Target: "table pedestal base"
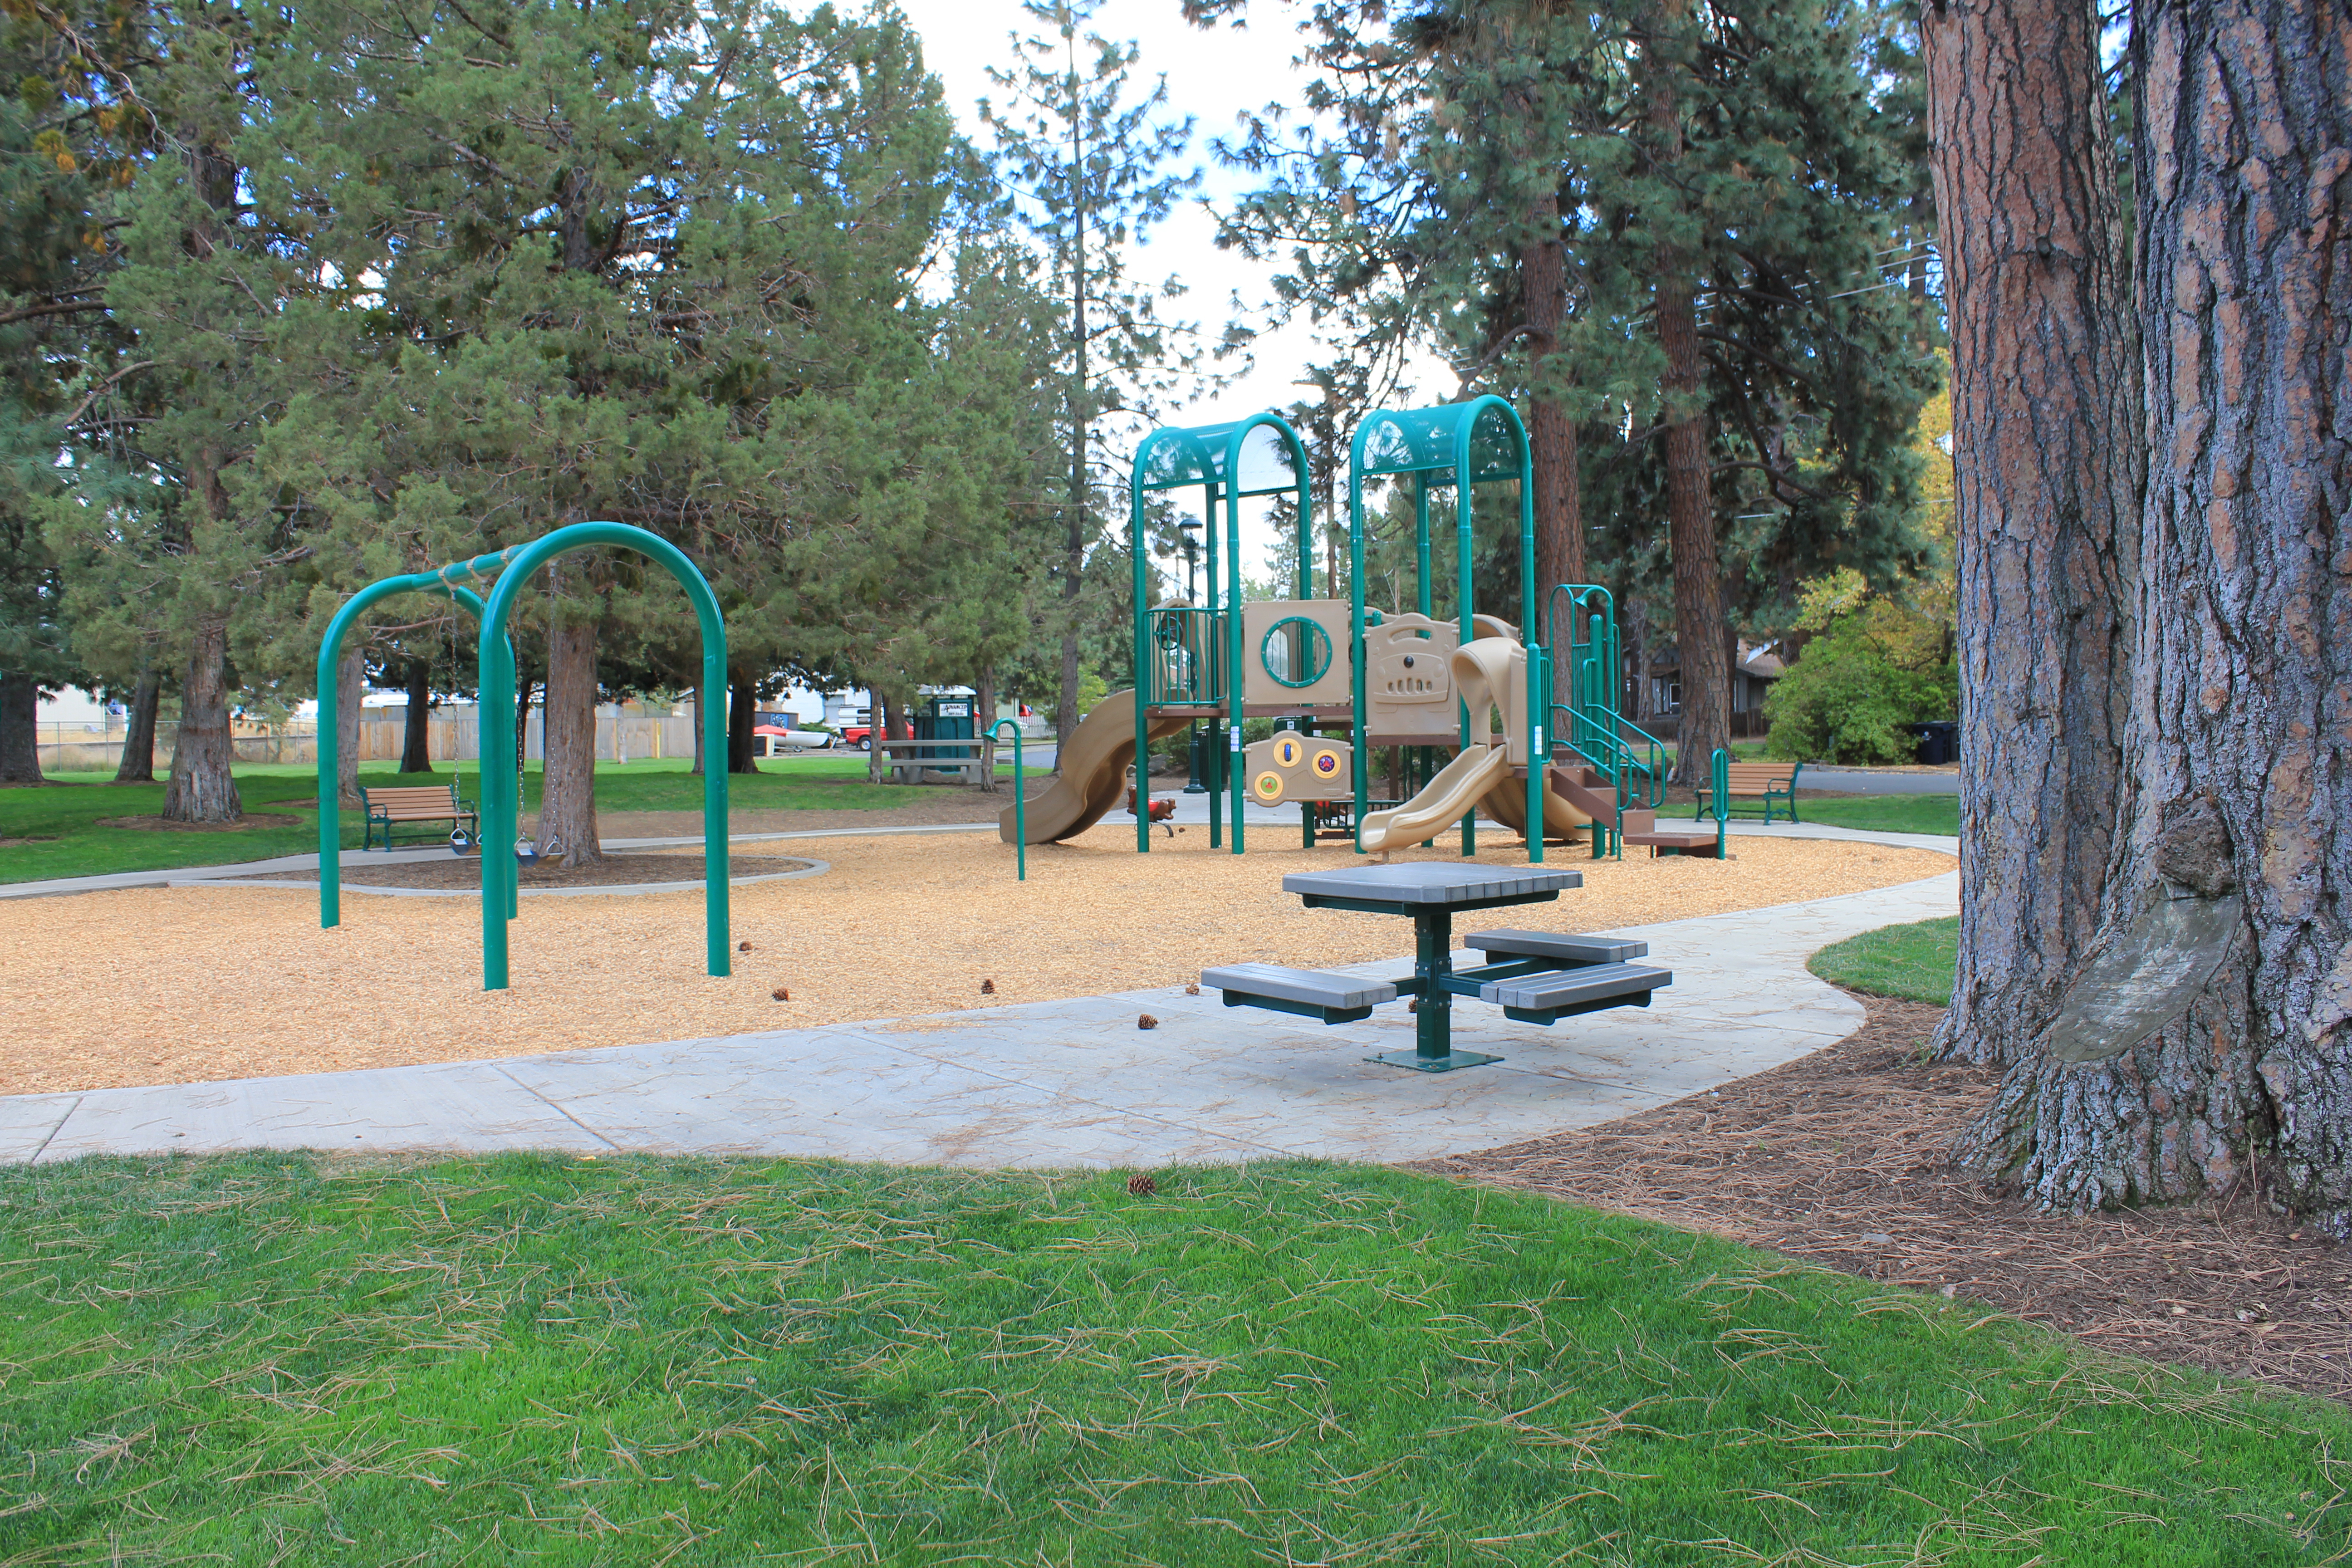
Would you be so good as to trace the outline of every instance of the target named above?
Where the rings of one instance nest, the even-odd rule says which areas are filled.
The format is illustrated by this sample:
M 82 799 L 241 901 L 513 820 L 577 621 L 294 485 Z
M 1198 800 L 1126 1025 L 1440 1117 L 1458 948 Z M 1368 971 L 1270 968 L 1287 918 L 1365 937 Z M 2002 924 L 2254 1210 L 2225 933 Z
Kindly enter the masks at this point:
M 1502 1057 L 1468 1051 L 1454 1050 L 1439 1056 L 1423 1056 L 1416 1052 L 1395 1051 L 1377 1054 L 1364 1058 L 1367 1062 L 1412 1068 L 1419 1071 L 1435 1073 L 1504 1061 Z

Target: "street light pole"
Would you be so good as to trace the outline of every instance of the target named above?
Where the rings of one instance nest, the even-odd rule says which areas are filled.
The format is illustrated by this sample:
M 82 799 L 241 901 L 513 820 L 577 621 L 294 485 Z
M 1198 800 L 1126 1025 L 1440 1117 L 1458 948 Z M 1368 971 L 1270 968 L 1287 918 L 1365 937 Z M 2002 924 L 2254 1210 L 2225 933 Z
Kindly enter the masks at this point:
M 1197 589 L 1196 570 L 1202 548 L 1197 533 L 1202 525 L 1198 519 L 1181 520 L 1179 525 L 1181 546 L 1187 568 L 1186 603 L 1196 605 Z M 1201 779 L 1202 739 L 1197 718 L 1188 727 L 1188 782 L 1181 794 L 1202 795 L 1209 793 Z

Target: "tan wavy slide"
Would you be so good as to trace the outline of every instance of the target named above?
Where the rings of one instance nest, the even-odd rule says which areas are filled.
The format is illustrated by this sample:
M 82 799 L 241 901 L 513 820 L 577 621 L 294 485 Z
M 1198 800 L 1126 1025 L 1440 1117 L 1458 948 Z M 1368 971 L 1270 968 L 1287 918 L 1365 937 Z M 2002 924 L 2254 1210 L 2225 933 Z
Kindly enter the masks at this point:
M 1472 745 L 1462 752 L 1408 802 L 1389 811 L 1366 814 L 1359 843 L 1366 852 L 1380 852 L 1423 842 L 1477 809 L 1482 803 L 1499 820 L 1525 834 L 1524 784 L 1512 778 L 1507 746 Z M 1525 648 L 1507 637 L 1481 637 L 1454 650 L 1449 662 L 1455 687 L 1471 713 L 1473 733 L 1487 732 L 1490 711 L 1499 710 L 1506 736 L 1521 734 L 1525 724 Z M 1547 827 L 1586 826 L 1591 819 L 1548 787 L 1545 803 Z
M 1135 758 L 1135 692 L 1129 689 L 1111 693 L 1087 713 L 1059 753 L 1059 775 L 1045 793 L 1025 802 L 1025 837 L 1029 844 L 1060 841 L 1085 831 L 1110 811 L 1125 805 L 1126 770 Z M 1191 720 L 1162 715 L 1150 720 L 1150 737 L 1156 742 L 1186 729 Z M 1016 838 L 1015 810 L 1008 806 L 1000 814 L 1000 838 L 1009 844 Z

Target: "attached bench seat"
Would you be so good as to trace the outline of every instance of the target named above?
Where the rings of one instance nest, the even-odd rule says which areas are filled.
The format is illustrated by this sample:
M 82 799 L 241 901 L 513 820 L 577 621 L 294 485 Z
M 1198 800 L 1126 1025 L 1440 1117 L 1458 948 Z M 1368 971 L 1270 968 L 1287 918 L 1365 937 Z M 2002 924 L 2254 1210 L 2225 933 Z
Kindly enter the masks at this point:
M 1202 971 L 1200 982 L 1204 988 L 1222 991 L 1225 1006 L 1247 1005 L 1316 1018 L 1327 1024 L 1360 1021 L 1370 1016 L 1374 1006 L 1395 1000 L 1399 993 L 1395 984 L 1331 972 L 1252 963 Z
M 1672 984 L 1672 972 L 1645 964 L 1617 962 L 1531 974 L 1487 983 L 1480 987 L 1480 999 L 1502 1006 L 1507 1018 L 1548 1025 L 1561 1017 L 1622 1006 L 1648 1006 L 1653 991 Z
M 1517 929 L 1505 929 L 1468 934 L 1463 938 L 1464 946 L 1491 954 L 1507 954 L 1550 959 L 1570 966 L 1614 964 L 1646 956 L 1649 949 L 1644 942 Z
M 382 828 L 383 849 L 395 847 L 394 826 L 415 823 L 450 824 L 452 829 L 470 823 L 473 836 L 479 838 L 478 814 L 473 802 L 459 797 L 454 784 L 394 786 L 357 786 L 363 809 L 363 848 L 375 849 L 377 829 Z M 446 832 L 408 842 L 425 843 L 446 838 Z

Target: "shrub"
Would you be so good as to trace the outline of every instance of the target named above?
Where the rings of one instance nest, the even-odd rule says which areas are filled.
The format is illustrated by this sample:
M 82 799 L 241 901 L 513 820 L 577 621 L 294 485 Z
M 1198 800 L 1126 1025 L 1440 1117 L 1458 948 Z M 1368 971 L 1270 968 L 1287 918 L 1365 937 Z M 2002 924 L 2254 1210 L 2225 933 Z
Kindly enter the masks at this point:
M 1767 695 L 1765 710 L 1770 725 L 1766 750 L 1775 758 L 1853 763 L 1909 762 L 1916 756 L 1916 740 L 1905 726 L 1953 718 L 1957 711 L 1957 668 L 1948 658 L 1929 666 L 1895 640 L 1880 637 L 1868 610 L 1840 617 L 1810 644 Z

